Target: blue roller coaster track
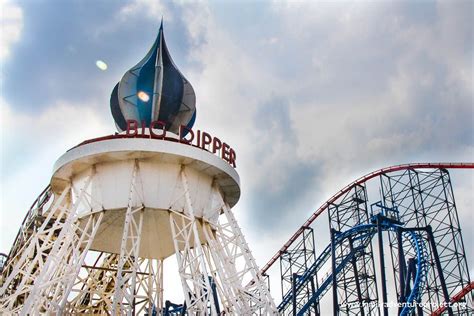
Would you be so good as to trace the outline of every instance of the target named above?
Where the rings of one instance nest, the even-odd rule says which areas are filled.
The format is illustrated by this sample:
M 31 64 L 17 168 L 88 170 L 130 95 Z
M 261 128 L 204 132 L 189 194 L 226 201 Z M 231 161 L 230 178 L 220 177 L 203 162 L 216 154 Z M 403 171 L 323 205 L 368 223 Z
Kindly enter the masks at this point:
M 293 301 L 300 291 L 302 291 L 315 276 L 316 272 L 331 258 L 334 248 L 348 241 L 349 237 L 354 242 L 358 242 L 359 246 L 355 247 L 344 253 L 340 261 L 333 268 L 333 273 L 328 275 L 323 281 L 315 292 L 311 295 L 300 309 L 296 313 L 298 316 L 303 315 L 309 311 L 310 307 L 324 295 L 331 287 L 338 275 L 343 269 L 347 265 L 355 258 L 363 254 L 366 248 L 377 233 L 379 227 L 384 231 L 403 231 L 403 235 L 410 243 L 416 255 L 415 259 L 416 265 L 411 291 L 406 294 L 407 298 L 403 305 L 400 315 L 404 316 L 409 314 L 420 301 L 422 290 L 427 278 L 428 270 L 428 254 L 424 239 L 417 233 L 413 231 L 406 231 L 402 225 L 386 217 L 380 216 L 382 220 L 378 224 L 364 224 L 358 225 L 346 231 L 335 234 L 333 242 L 327 246 L 309 269 L 302 275 L 296 276 L 293 288 L 285 294 L 282 301 L 278 307 L 280 313 L 287 314 L 290 310 L 296 306 Z M 373 222 L 377 221 L 377 217 L 373 216 Z
M 327 298 L 332 298 L 333 315 L 388 315 L 394 312 L 392 303 L 398 303 L 397 315 L 424 314 L 435 316 L 445 313 L 452 315 L 471 315 L 474 310 L 472 306 L 473 297 L 469 294 L 474 287 L 471 281 L 452 184 L 448 169 L 474 169 L 474 163 L 416 163 L 391 166 L 374 171 L 357 179 L 338 191 L 319 207 L 314 212 L 262 268 L 260 272 L 270 283 L 277 269 L 281 285 L 281 302 L 278 306 L 280 315 L 327 315 L 330 304 Z M 323 214 L 327 214 L 330 233 L 331 243 L 318 254 L 314 232 L 319 232 L 325 221 Z M 378 189 L 380 201 L 373 204 L 368 195 L 368 187 L 372 194 Z M 369 208 L 372 204 L 382 212 L 375 216 L 373 210 L 369 215 Z M 372 240 L 377 235 L 378 254 L 374 253 Z M 332 289 L 332 295 L 324 295 Z M 391 217 L 390 212 L 398 214 Z

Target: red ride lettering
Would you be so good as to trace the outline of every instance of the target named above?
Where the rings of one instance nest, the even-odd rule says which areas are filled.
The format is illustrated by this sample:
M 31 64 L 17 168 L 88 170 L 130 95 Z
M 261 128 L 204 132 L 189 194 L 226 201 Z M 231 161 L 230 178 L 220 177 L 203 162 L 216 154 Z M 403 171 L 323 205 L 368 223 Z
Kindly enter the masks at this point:
M 181 125 L 179 130 L 179 134 L 180 142 L 186 144 L 191 144 L 194 138 L 194 132 L 189 128 L 187 126 Z M 186 139 L 185 136 L 186 132 L 190 135 L 190 139 Z
M 127 124 L 126 135 L 129 136 L 133 136 L 137 135 L 138 131 L 138 122 L 135 120 L 127 120 Z M 133 130 L 133 134 L 132 132 Z
M 229 159 L 229 164 L 231 165 L 235 168 L 236 168 L 236 164 L 235 159 L 236 161 L 236 155 L 235 151 L 231 148 L 230 150 Z
M 199 130 L 197 130 L 197 138 L 196 136 L 197 142 L 196 147 L 200 147 L 201 141 L 201 131 Z
M 228 144 L 224 143 L 223 142 L 221 153 L 221 158 L 228 162 L 229 162 L 230 150 L 230 146 Z
M 201 148 L 205 150 L 209 150 L 205 147 L 210 144 L 211 144 L 212 140 L 212 137 L 206 132 L 202 132 L 202 137 Z
M 161 121 L 152 121 L 149 128 L 150 134 L 153 137 L 151 138 L 164 139 L 166 136 L 166 123 Z M 154 132 L 154 129 L 160 130 L 163 132 L 160 134 L 158 134 Z
M 222 149 L 222 143 L 216 136 L 213 140 L 212 152 L 215 154 L 221 147 Z
M 143 119 L 141 122 L 141 128 L 142 132 L 141 130 L 141 135 L 146 135 L 145 131 L 146 123 Z

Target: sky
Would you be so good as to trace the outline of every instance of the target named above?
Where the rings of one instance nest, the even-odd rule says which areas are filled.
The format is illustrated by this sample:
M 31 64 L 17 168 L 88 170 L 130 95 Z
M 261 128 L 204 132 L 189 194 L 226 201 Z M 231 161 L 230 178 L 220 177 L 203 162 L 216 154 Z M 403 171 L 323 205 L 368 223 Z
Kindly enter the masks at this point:
M 148 0 L 113 1 L 12 1 L 1 0 L 1 37 L 0 48 L 1 82 L 0 105 L 0 252 L 8 252 L 24 215 L 35 198 L 49 182 L 54 161 L 65 151 L 86 139 L 115 133 L 115 126 L 109 108 L 110 93 L 123 74 L 140 60 L 152 45 L 162 16 L 168 48 L 179 69 L 192 84 L 197 96 L 197 117 L 195 128 L 205 130 L 230 144 L 237 151 L 237 170 L 241 176 L 242 196 L 234 211 L 259 265 L 264 265 L 312 212 L 342 187 L 368 172 L 394 164 L 414 162 L 474 162 L 473 47 L 474 5 L 472 1 L 376 1 L 287 2 L 275 1 L 175 2 Z M 471 242 L 474 238 L 474 171 L 452 171 L 455 194 L 472 271 L 474 259 Z M 96 60 L 103 60 L 109 67 L 104 71 L 96 67 Z

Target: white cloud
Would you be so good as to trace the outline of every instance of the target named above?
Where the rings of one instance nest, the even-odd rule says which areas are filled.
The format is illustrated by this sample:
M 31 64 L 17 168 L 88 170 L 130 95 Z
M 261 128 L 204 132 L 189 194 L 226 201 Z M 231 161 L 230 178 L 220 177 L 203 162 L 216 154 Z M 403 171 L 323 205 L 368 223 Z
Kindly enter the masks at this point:
M 188 56 L 191 66 L 182 71 L 194 86 L 197 96 L 197 128 L 203 129 L 231 144 L 237 151 L 237 171 L 241 174 L 243 195 L 234 211 L 261 266 L 324 200 L 353 180 L 375 169 L 402 162 L 473 160 L 473 148 L 472 15 L 470 10 L 446 2 L 432 3 L 435 10 L 434 16 L 411 16 L 409 3 L 286 3 L 276 2 L 260 16 L 264 22 L 257 24 L 243 22 L 237 26 L 227 23 L 225 14 L 246 18 L 245 12 L 223 12 L 215 10 L 212 4 L 202 3 L 164 5 L 160 2 L 138 0 L 125 4 L 118 17 L 124 24 L 131 16 L 158 19 L 164 14 L 165 21 L 184 22 L 187 31 L 186 42 L 191 45 Z M 2 179 L 2 216 L 10 216 L 10 208 L 22 214 L 49 179 L 49 169 L 56 158 L 66 149 L 87 138 L 106 133 L 103 126 L 114 127 L 93 111 L 93 105 L 83 109 L 81 105 L 57 101 L 51 109 L 36 116 L 16 113 L 10 106 L 2 105 L 2 131 L 9 134 L 8 140 L 2 135 L 2 158 L 6 157 L 13 174 Z M 463 223 L 469 224 L 469 206 L 472 202 L 472 175 L 455 184 L 455 193 L 459 192 L 458 206 Z M 18 225 L 9 220 L 1 229 L 16 231 Z M 116 31 L 117 21 L 111 23 L 110 32 Z M 28 163 L 22 164 L 21 156 L 28 156 Z M 4 250 L 10 243 L 2 240 L 1 246 Z M 34 130 L 34 140 L 30 131 L 26 126 Z M 7 170 L 2 162 L 2 174 Z M 104 104 L 97 104 L 97 108 L 104 108 Z
M 219 24 L 215 11 L 205 6 L 184 11 L 189 33 L 198 39 L 189 56 L 201 64 L 189 77 L 197 92 L 198 112 L 197 126 L 208 129 L 232 143 L 237 148 L 238 170 L 242 179 L 243 198 L 236 208 L 236 215 L 249 233 L 250 243 L 258 251 L 257 259 L 269 258 L 275 250 L 261 237 L 266 232 L 288 238 L 307 216 L 327 198 L 353 180 L 371 171 L 394 164 L 423 161 L 453 161 L 472 160 L 472 132 L 474 119 L 472 105 L 472 48 L 460 44 L 457 39 L 473 33 L 466 19 L 456 20 L 461 12 L 435 4 L 434 18 L 413 16 L 407 3 L 383 3 L 379 5 L 363 3 L 303 3 L 274 3 L 271 24 L 264 27 L 273 29 L 271 35 L 260 36 L 259 26 L 238 29 L 237 38 L 228 25 Z M 258 113 L 274 100 L 286 100 L 285 111 L 279 113 L 276 104 L 261 115 L 278 114 L 280 120 L 264 121 Z M 289 189 L 300 187 L 299 196 Z M 468 190 L 460 183 L 459 190 Z M 254 192 L 266 193 L 252 196 Z
M 160 1 L 156 0 L 135 0 L 122 7 L 119 13 L 119 17 L 125 22 L 130 16 L 140 16 L 157 19 L 158 18 L 165 17 L 168 22 L 172 21 L 174 17 L 164 4 Z
M 7 57 L 8 58 L 11 52 L 11 46 L 15 43 L 19 41 L 23 27 L 23 12 L 21 8 L 16 4 L 12 3 L 8 0 L 2 0 L 0 3 L 0 17 L 1 21 L 0 42 L 0 63 L 4 61 Z
M 18 113 L 2 99 L 0 99 L 0 123 L 2 127 L 0 138 L 1 150 L 0 163 L 2 176 L 0 182 L 0 232 L 0 251 L 6 251 L 10 246 L 23 218 L 31 204 L 37 196 L 49 183 L 54 161 L 68 149 L 87 139 L 109 134 L 113 130 L 104 124 L 104 120 L 90 107 L 85 108 L 78 105 L 69 104 L 63 101 L 59 101 L 43 113 L 37 114 Z

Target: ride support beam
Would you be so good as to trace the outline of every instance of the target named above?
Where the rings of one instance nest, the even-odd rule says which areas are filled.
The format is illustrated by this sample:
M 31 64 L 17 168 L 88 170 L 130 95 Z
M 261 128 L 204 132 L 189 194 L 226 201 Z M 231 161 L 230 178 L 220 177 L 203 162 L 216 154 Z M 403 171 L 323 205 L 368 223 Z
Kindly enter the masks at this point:
M 356 284 L 356 289 L 358 298 L 360 314 L 361 316 L 365 316 L 364 308 L 362 304 L 362 300 L 361 289 L 359 280 L 359 276 L 357 266 L 356 257 L 354 256 L 351 261 L 353 267 L 355 280 Z M 350 253 L 354 252 L 353 241 L 352 237 L 349 237 L 349 241 Z
M 447 288 L 443 271 L 439 258 L 439 256 L 434 238 L 432 227 L 430 225 L 425 228 L 425 229 L 428 235 L 428 237 L 433 254 L 434 254 L 435 262 L 438 272 L 438 276 L 440 280 L 441 286 L 443 293 L 445 304 L 447 304 L 447 308 L 448 314 L 450 316 L 454 316 L 453 311 L 450 305 L 450 301 L 449 294 Z
M 331 234 L 331 249 L 332 275 L 332 279 L 333 301 L 333 314 L 334 316 L 338 316 L 339 314 L 339 308 L 337 290 L 337 283 L 336 262 L 336 246 L 335 237 L 336 231 L 332 228 L 330 232 Z
M 405 284 L 405 275 L 406 271 L 405 258 L 403 250 L 402 234 L 402 230 L 399 228 L 397 231 L 398 254 L 399 264 L 399 275 L 400 291 L 399 302 L 401 303 L 405 303 L 406 301 L 405 290 L 404 292 Z M 398 310 L 398 314 L 399 316 L 402 310 L 402 306 L 400 305 Z
M 382 218 L 380 214 L 378 214 L 377 217 L 377 233 L 378 237 L 379 253 L 380 268 L 381 274 L 382 296 L 382 306 L 383 314 L 384 316 L 388 316 L 387 296 L 386 277 L 385 270 L 385 266 L 383 250 L 383 240 L 381 222 Z

